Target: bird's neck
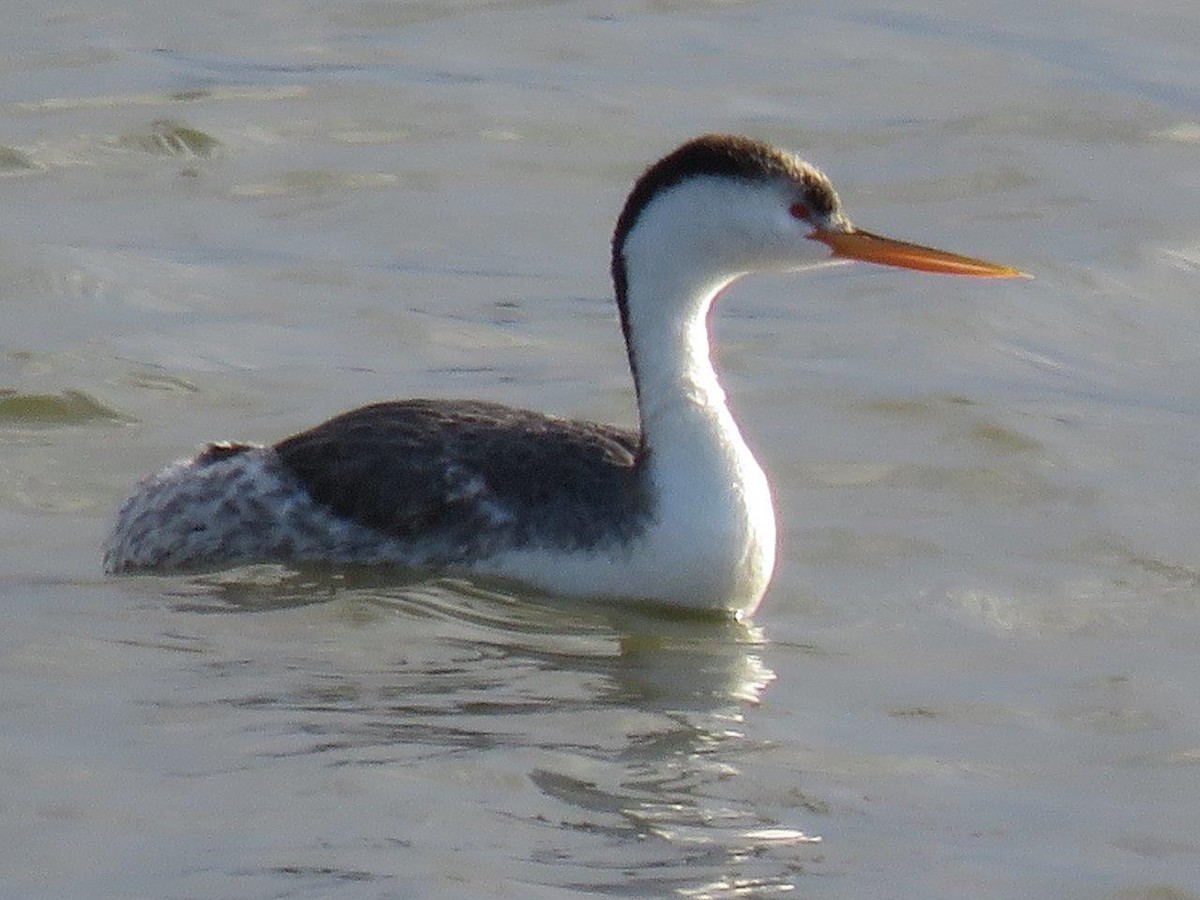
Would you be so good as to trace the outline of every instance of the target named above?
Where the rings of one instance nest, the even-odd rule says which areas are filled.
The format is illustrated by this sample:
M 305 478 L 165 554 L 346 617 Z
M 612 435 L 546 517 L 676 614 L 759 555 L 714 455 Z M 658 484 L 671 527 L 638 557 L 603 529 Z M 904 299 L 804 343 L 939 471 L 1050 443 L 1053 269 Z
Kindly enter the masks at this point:
M 662 279 L 639 279 L 630 289 L 627 305 L 629 354 L 636 384 L 639 412 L 644 433 L 651 437 L 659 423 L 681 416 L 729 416 L 725 397 L 712 362 L 708 329 L 708 313 L 717 294 L 733 278 L 725 277 L 678 283 L 663 283 Z
M 636 384 L 643 447 L 655 468 L 669 467 L 676 471 L 702 472 L 723 484 L 749 466 L 757 468 L 729 410 L 711 358 L 707 315 L 720 291 L 736 278 L 736 274 L 705 272 L 701 267 L 671 266 L 672 255 L 655 255 L 656 265 L 648 265 L 636 254 L 624 260 L 629 267 L 623 306 L 629 353 Z
M 775 554 L 775 518 L 767 479 L 744 440 L 731 413 L 711 360 L 706 319 L 718 292 L 737 276 L 672 278 L 660 269 L 648 277 L 633 269 L 625 309 L 630 355 L 635 368 L 642 437 L 639 467 L 655 501 L 657 522 L 671 549 L 673 564 L 687 571 L 704 573 L 704 589 L 742 598 L 748 609 L 757 604 L 770 578 Z

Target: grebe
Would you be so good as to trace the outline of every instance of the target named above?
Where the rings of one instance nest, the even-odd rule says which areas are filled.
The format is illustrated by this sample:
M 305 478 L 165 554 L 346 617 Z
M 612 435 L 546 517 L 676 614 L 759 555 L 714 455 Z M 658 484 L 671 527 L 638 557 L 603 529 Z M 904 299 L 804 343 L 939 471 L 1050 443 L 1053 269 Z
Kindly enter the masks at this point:
M 747 272 L 800 270 L 839 257 L 935 272 L 987 277 L 1019 277 L 1017 269 L 872 235 L 850 225 L 826 176 L 793 154 L 744 137 L 708 134 L 687 142 L 650 167 L 637 181 L 616 223 L 612 246 L 612 279 L 636 394 L 640 431 L 571 420 L 479 401 L 417 400 L 378 403 L 351 411 L 269 446 L 221 441 L 143 481 L 120 509 L 104 547 L 104 566 L 111 573 L 271 561 L 387 564 L 513 579 L 553 594 L 641 600 L 742 615 L 754 612 L 775 567 L 776 527 L 769 482 L 736 426 L 710 359 L 707 314 L 720 291 Z

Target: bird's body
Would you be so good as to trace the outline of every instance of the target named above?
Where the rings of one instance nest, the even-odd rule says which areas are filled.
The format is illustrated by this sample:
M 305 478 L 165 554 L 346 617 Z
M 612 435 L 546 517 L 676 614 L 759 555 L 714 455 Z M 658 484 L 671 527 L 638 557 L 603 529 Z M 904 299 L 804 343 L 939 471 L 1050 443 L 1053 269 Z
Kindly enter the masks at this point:
M 692 140 L 651 167 L 636 184 L 617 223 L 613 244 L 613 279 L 637 394 L 639 432 L 474 401 L 411 400 L 364 406 L 271 446 L 218 444 L 145 480 L 122 507 L 104 548 L 107 571 L 157 570 L 261 561 L 381 563 L 514 579 L 554 593 L 656 601 L 702 610 L 751 613 L 764 595 L 775 563 L 775 516 L 766 477 L 740 434 L 711 363 L 706 322 L 718 292 L 743 273 L 811 266 L 834 254 L 917 268 L 999 277 L 1017 271 L 856 232 L 841 215 L 839 200 L 823 175 L 791 154 L 739 136 L 712 135 Z

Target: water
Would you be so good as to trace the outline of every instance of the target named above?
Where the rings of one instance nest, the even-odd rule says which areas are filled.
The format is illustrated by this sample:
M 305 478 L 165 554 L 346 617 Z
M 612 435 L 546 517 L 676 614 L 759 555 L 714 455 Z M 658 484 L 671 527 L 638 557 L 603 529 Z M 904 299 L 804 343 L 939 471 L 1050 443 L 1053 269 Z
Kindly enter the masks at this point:
M 1196 282 L 1200 273 L 1200 13 L 1193 4 L 1041 3 L 715 3 L 97 4 L 6 11 L 0 139 L 0 443 L 0 585 L 8 615 L 0 640 L 0 894 L 17 897 L 564 897 L 583 893 L 695 897 L 1200 898 L 1200 563 Z M 356 404 L 391 396 L 477 396 L 630 425 L 633 403 L 606 282 L 608 232 L 630 181 L 643 166 L 690 135 L 712 129 L 743 131 L 795 148 L 829 171 L 854 219 L 867 228 L 1025 267 L 1035 281 L 974 283 L 861 268 L 746 281 L 723 298 L 715 324 L 722 368 L 738 415 L 774 481 L 781 518 L 781 567 L 756 621 L 740 626 L 549 602 L 494 586 L 264 567 L 190 578 L 102 578 L 97 549 L 109 511 L 137 477 L 215 437 L 270 440 Z

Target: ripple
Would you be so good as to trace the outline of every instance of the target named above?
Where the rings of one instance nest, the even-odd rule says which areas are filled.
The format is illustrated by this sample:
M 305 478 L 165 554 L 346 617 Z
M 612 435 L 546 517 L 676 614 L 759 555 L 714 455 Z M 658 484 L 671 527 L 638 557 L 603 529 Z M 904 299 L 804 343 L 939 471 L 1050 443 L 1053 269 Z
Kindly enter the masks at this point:
M 106 406 L 83 391 L 66 390 L 58 394 L 31 394 L 10 390 L 0 389 L 0 424 L 16 424 L 40 427 L 86 424 L 99 421 L 103 422 L 122 423 L 132 421 L 127 417 Z
M 118 139 L 118 146 L 158 156 L 179 156 L 201 158 L 209 158 L 219 151 L 221 143 L 212 135 L 178 121 L 169 119 L 162 119 L 152 122 L 147 129 L 128 132 Z

